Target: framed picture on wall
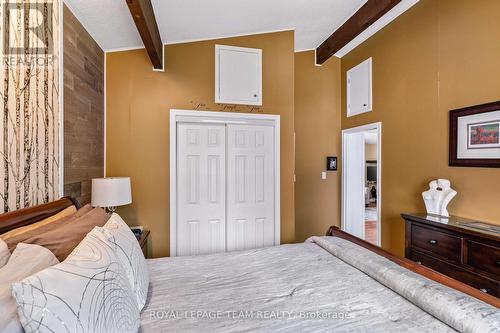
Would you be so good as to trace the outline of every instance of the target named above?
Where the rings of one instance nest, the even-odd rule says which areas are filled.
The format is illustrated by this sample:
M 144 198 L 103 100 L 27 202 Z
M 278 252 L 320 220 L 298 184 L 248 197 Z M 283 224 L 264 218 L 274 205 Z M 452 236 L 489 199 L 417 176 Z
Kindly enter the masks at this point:
M 450 119 L 449 166 L 477 167 L 500 167 L 500 101 L 450 111 Z

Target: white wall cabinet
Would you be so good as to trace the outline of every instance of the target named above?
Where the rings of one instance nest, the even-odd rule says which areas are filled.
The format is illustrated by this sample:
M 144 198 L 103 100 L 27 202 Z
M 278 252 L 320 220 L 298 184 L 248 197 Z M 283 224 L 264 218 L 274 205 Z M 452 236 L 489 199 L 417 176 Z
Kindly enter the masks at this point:
M 262 50 L 249 48 L 237 47 L 221 45 L 215 45 L 215 103 L 252 105 L 262 105 Z
M 371 57 L 358 65 L 347 71 L 347 115 L 348 117 L 372 111 L 372 59 Z

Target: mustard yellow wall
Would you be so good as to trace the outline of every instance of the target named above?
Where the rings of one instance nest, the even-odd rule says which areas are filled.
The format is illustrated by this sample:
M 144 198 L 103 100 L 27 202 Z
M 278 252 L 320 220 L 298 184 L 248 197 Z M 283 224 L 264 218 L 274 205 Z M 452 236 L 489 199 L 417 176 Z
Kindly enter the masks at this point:
M 404 228 L 399 213 L 425 211 L 421 195 L 430 180 L 440 177 L 449 178 L 458 195 L 450 206 L 451 214 L 500 223 L 500 169 L 472 168 L 448 168 L 448 111 L 452 109 L 500 100 L 500 0 L 421 0 L 418 4 L 342 59 L 342 129 L 378 121 L 382 122 L 382 246 L 401 256 L 404 252 Z M 345 71 L 369 57 L 373 57 L 373 112 L 346 119 Z
M 281 243 L 291 242 L 295 239 L 293 167 L 294 163 L 293 146 L 294 116 L 294 31 L 282 32 L 166 46 L 166 69 L 164 73 L 152 71 L 151 63 L 144 49 L 122 52 L 108 53 L 106 59 L 106 100 L 107 111 L 106 128 L 107 132 L 106 163 L 108 176 L 128 175 L 132 178 L 133 205 L 118 210 L 130 225 L 144 225 L 152 231 L 152 255 L 155 257 L 169 255 L 169 109 L 192 109 L 243 112 L 258 112 L 281 115 Z M 218 105 L 214 103 L 214 44 L 221 44 L 263 49 L 263 106 L 257 109 L 252 107 Z
M 295 53 L 295 121 L 296 143 L 296 174 L 295 195 L 296 239 L 300 242 L 313 235 L 324 235 L 330 225 L 340 225 L 340 171 L 334 172 L 328 172 L 326 181 L 321 179 L 321 172 L 326 170 L 326 156 L 340 156 L 340 59 L 335 57 L 330 58 L 323 66 L 315 66 L 314 51 Z
M 495 222 L 500 214 L 499 198 L 500 170 L 479 168 L 448 168 L 448 110 L 500 99 L 500 27 L 500 2 L 495 0 L 470 1 L 466 0 L 421 0 L 417 5 L 340 60 L 332 58 L 322 67 L 314 67 L 313 52 L 293 53 L 293 31 L 166 46 L 166 73 L 153 72 L 145 50 L 107 53 L 107 175 L 128 175 L 132 177 L 134 204 L 120 211 L 131 224 L 143 224 L 152 230 L 153 256 L 168 255 L 169 249 L 169 114 L 170 108 L 246 112 L 261 112 L 281 115 L 282 167 L 282 242 L 299 241 L 313 234 L 322 234 L 329 225 L 338 225 L 340 218 L 340 172 L 329 172 L 327 180 L 320 179 L 327 155 L 340 156 L 340 129 L 379 121 L 383 122 L 382 147 L 382 246 L 402 256 L 404 245 L 404 228 L 399 213 L 425 210 L 420 194 L 427 186 L 429 180 L 440 177 L 450 178 L 459 194 L 449 207 L 452 214 Z M 214 47 L 216 43 L 239 46 L 262 48 L 264 57 L 263 77 L 264 105 L 260 110 L 242 106 L 226 107 L 214 103 Z M 350 118 L 345 118 L 345 72 L 368 57 L 373 57 L 374 112 Z M 296 133 L 296 156 L 294 161 L 293 144 L 294 128 Z M 297 182 L 293 184 L 294 162 L 296 166 Z M 294 206 L 294 188 L 297 198 Z

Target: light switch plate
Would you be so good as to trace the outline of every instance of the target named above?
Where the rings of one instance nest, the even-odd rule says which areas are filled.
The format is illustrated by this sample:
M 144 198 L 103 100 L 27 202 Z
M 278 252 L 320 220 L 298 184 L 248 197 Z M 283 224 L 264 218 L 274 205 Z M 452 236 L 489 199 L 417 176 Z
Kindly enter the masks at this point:
M 321 179 L 326 179 L 327 177 L 327 173 L 326 172 L 322 172 L 321 175 Z

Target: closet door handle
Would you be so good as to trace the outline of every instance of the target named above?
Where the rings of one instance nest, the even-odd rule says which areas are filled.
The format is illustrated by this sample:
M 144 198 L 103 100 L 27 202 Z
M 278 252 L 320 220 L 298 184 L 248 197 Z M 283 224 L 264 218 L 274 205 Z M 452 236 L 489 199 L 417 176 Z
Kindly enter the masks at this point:
M 432 245 L 437 245 L 438 243 L 438 241 L 436 240 L 429 240 L 429 243 Z

